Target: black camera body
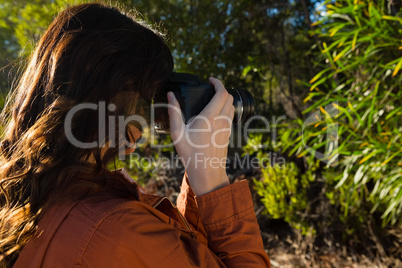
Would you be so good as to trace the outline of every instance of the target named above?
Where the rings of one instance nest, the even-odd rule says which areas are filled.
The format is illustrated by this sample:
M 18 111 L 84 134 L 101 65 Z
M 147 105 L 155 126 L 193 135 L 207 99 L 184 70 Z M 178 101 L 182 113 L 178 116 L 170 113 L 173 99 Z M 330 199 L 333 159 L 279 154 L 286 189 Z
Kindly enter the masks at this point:
M 167 92 L 172 91 L 179 103 L 183 114 L 186 125 L 191 119 L 199 114 L 209 102 L 215 94 L 215 88 L 208 82 L 200 81 L 197 75 L 186 73 L 179 73 L 173 72 L 161 93 L 160 97 L 154 100 L 154 126 L 157 133 L 170 133 L 168 112 L 167 111 L 167 100 L 166 98 Z M 228 89 L 228 92 L 234 97 L 235 115 L 233 121 L 233 125 L 244 123 L 254 112 L 254 101 L 252 95 L 246 90 L 232 89 Z

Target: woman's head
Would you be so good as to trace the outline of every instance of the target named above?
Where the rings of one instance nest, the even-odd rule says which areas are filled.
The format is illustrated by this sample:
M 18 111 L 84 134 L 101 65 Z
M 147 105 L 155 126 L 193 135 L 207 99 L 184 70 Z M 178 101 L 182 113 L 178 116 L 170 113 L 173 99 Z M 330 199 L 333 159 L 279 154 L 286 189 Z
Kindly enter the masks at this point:
M 97 4 L 85 4 L 72 7 L 60 13 L 50 26 L 39 42 L 18 89 L 13 110 L 13 119 L 19 127 L 13 139 L 17 138 L 30 128 L 40 116 L 52 109 L 89 102 L 98 104 L 103 100 L 107 105 L 113 101 L 117 103 L 117 113 L 121 113 L 133 107 L 123 107 L 134 103 L 138 99 L 150 100 L 163 81 L 170 75 L 173 65 L 171 54 L 160 35 L 142 24 L 123 14 L 117 9 Z M 99 123 L 94 115 L 97 111 L 87 111 L 74 115 L 74 132 L 78 140 L 85 141 L 97 140 L 97 133 Z
M 116 124 L 108 124 L 118 115 L 131 114 L 139 111 L 139 103 L 148 102 L 169 76 L 173 68 L 172 57 L 160 34 L 117 9 L 99 4 L 85 4 L 67 8 L 57 16 L 40 40 L 18 85 L 4 112 L 3 125 L 5 133 L 0 147 L 2 170 L 0 174 L 0 203 L 1 207 L 0 216 L 0 256 L 12 255 L 19 250 L 9 245 L 24 245 L 24 234 L 30 234 L 30 229 L 25 227 L 37 220 L 36 215 L 53 194 L 76 183 L 78 174 L 92 172 L 105 173 L 107 163 L 117 155 L 120 144 L 105 151 L 101 146 L 120 134 Z M 67 138 L 66 131 L 72 134 L 76 140 L 85 143 L 98 142 L 97 146 L 83 148 L 75 145 Z M 75 112 L 67 129 L 65 123 L 69 111 L 84 104 L 93 105 Z M 20 209 L 21 217 L 8 218 L 6 214 L 10 215 Z M 100 114 L 101 107 L 106 107 L 105 114 Z M 90 159 L 93 164 L 88 164 Z

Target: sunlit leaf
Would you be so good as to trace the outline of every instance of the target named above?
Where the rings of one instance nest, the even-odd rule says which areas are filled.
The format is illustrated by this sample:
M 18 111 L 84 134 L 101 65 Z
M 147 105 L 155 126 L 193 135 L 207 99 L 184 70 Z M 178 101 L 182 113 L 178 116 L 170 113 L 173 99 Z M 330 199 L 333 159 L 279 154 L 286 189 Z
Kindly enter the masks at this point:
M 339 60 L 344 54 L 350 50 L 350 47 L 349 46 L 344 49 L 337 55 L 336 56 L 333 60 L 333 62 L 335 62 Z
M 396 76 L 400 69 L 402 65 L 402 56 L 399 61 L 394 70 L 392 75 L 393 77 Z
M 372 152 L 361 160 L 360 159 L 359 164 L 361 164 L 365 162 L 372 157 L 378 152 L 376 151 L 374 151 Z
M 330 70 L 331 69 L 328 68 L 324 69 L 324 70 L 320 72 L 312 78 L 309 82 L 310 84 L 314 82 L 322 76 L 322 75 Z
M 392 159 L 398 155 L 400 155 L 402 158 L 402 150 L 401 150 L 397 152 L 396 152 L 387 159 L 382 163 L 380 164 L 383 165 L 384 165 L 391 161 Z
M 383 15 L 382 18 L 386 20 L 397 21 L 400 23 L 402 23 L 402 19 L 398 17 L 394 16 Z
M 360 31 L 356 31 L 354 35 L 354 37 L 352 43 L 352 49 L 354 52 L 355 48 L 357 39 L 359 32 Z

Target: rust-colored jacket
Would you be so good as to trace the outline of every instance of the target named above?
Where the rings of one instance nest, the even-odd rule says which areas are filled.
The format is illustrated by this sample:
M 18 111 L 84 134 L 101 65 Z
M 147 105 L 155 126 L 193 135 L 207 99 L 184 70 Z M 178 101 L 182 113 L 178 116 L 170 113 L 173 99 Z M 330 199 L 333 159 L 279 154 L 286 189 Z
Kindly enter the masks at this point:
M 268 256 L 264 250 L 247 182 L 242 181 L 201 196 L 195 197 L 186 179 L 184 179 L 176 207 L 167 199 L 146 194 L 122 169 L 122 179 L 116 179 L 109 191 L 89 195 L 82 200 L 55 205 L 45 213 L 39 223 L 38 235 L 32 238 L 22 251 L 14 267 L 138 267 L 175 267 L 270 267 Z

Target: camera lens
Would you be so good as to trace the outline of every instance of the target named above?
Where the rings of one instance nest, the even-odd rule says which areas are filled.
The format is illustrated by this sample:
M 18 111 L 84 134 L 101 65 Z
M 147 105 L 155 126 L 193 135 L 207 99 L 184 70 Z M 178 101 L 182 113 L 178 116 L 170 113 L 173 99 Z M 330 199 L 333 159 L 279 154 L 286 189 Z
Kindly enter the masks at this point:
M 235 108 L 235 113 L 233 121 L 233 124 L 237 124 L 244 123 L 253 115 L 254 111 L 254 100 L 250 92 L 246 90 L 234 89 L 228 89 L 228 93 L 232 95 L 234 99 L 233 104 Z

